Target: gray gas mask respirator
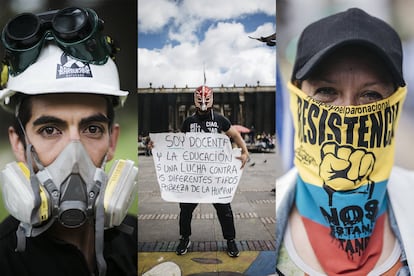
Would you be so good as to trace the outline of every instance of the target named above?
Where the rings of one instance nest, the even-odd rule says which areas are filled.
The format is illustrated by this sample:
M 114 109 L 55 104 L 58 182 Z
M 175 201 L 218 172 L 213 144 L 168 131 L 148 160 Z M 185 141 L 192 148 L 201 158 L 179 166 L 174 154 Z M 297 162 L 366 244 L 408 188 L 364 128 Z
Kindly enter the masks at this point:
M 138 169 L 131 160 L 115 160 L 108 174 L 103 169 L 104 163 L 101 168 L 95 166 L 80 141 L 70 142 L 54 161 L 49 166 L 43 166 L 37 157 L 32 145 L 28 145 L 26 154 L 28 162 L 27 166 L 22 163 L 14 162 L 7 164 L 1 175 L 1 185 L 4 203 L 9 213 L 21 222 L 17 234 L 18 239 L 17 250 L 25 250 L 25 237 L 35 237 L 47 230 L 55 221 L 59 221 L 66 228 L 76 228 L 81 226 L 88 220 L 95 221 L 97 261 L 99 267 L 99 259 L 98 252 L 103 253 L 103 229 L 121 225 L 137 192 L 137 185 L 136 178 Z M 37 169 L 35 173 L 33 162 Z

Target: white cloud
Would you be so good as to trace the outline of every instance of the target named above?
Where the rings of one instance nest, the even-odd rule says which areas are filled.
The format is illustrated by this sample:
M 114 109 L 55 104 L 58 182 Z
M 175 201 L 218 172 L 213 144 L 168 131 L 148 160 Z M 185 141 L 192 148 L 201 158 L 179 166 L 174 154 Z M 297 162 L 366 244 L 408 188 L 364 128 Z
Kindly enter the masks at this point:
M 222 84 L 226 86 L 237 85 L 256 85 L 258 80 L 263 85 L 274 85 L 276 73 L 276 47 L 269 47 L 256 40 L 249 39 L 248 36 L 258 37 L 274 33 L 276 28 L 275 22 L 270 22 L 257 27 L 254 32 L 248 33 L 242 23 L 238 22 L 239 16 L 259 12 L 266 12 L 274 16 L 275 8 L 275 0 L 240 0 L 234 1 L 184 0 L 178 2 L 180 7 L 178 16 L 173 19 L 172 10 L 167 17 L 166 12 L 162 12 L 164 23 L 170 20 L 168 27 L 169 42 L 160 49 L 149 50 L 138 48 L 138 87 L 148 87 L 150 82 L 155 87 L 170 87 L 174 86 L 183 87 L 187 85 L 191 87 L 200 85 L 203 80 L 203 66 L 205 66 L 208 86 L 218 86 Z M 205 19 L 215 20 L 205 33 L 202 40 L 196 35 Z M 150 27 L 143 17 L 140 21 L 141 31 L 145 25 L 147 31 L 162 27 L 161 19 Z M 169 1 L 155 0 L 159 3 L 170 5 L 174 2 Z M 146 11 L 152 10 L 147 3 Z M 164 7 L 160 7 L 160 11 L 165 11 Z M 223 18 L 227 21 L 222 23 Z M 153 0 L 143 2 L 152 2 Z
M 216 27 L 210 28 L 207 32 L 204 40 L 199 43 L 182 43 L 176 46 L 168 45 L 161 49 L 156 50 L 138 49 L 138 87 L 148 87 L 150 81 L 156 87 L 171 87 L 175 84 L 179 87 L 199 85 L 203 80 L 203 64 L 205 64 L 208 85 L 214 86 L 225 85 L 255 85 L 257 81 L 264 85 L 275 85 L 275 71 L 276 63 L 275 48 L 265 46 L 260 42 L 248 38 L 248 35 L 255 35 L 246 33 L 240 23 L 219 23 Z M 275 29 L 270 27 L 270 23 L 257 28 L 262 30 L 260 34 L 269 34 Z
M 181 1 L 165 0 L 138 0 L 138 26 L 140 32 L 153 32 L 157 31 L 170 24 L 172 19 L 176 25 L 183 25 L 192 24 L 195 22 L 209 19 L 220 20 L 235 18 L 248 14 L 257 13 L 261 12 L 270 15 L 275 15 L 276 11 L 276 0 L 195 0 L 185 0 Z
M 182 5 L 184 10 L 189 14 L 193 15 L 193 16 L 205 19 L 226 19 L 238 17 L 242 15 L 261 12 L 265 13 L 269 15 L 274 15 L 276 10 L 276 0 L 224 0 L 196 0 L 198 1 L 190 0 L 184 0 Z
M 177 16 L 178 12 L 178 8 L 176 4 L 172 1 L 166 0 L 139 0 L 138 3 L 138 30 L 145 33 L 148 32 L 155 32 L 160 30 L 173 18 Z

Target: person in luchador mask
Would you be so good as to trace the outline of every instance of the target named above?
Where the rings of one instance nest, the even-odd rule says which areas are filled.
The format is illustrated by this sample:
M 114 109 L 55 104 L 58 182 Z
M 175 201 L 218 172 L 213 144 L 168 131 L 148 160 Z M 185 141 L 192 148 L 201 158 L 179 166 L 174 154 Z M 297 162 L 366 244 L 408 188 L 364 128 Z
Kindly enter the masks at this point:
M 204 85 L 197 88 L 194 93 L 194 101 L 196 108 L 196 112 L 191 116 L 185 119 L 181 128 L 181 132 L 191 132 L 224 133 L 231 138 L 241 150 L 241 156 L 237 158 L 241 160 L 243 168 L 249 157 L 248 151 L 244 141 L 239 132 L 233 127 L 227 118 L 213 110 L 213 90 L 209 87 Z M 238 257 L 240 253 L 234 240 L 236 236 L 233 214 L 230 203 L 215 203 L 214 205 L 222 228 L 223 236 L 227 241 L 227 252 L 230 257 Z M 179 222 L 181 239 L 176 249 L 176 255 L 183 255 L 187 253 L 187 250 L 191 243 L 190 240 L 192 214 L 198 203 L 180 203 L 180 215 Z
M 115 109 L 123 104 L 129 92 L 120 90 L 118 71 L 114 59 L 116 51 L 109 37 L 103 34 L 103 22 L 93 10 L 74 7 L 38 14 L 21 14 L 9 21 L 2 31 L 2 42 L 6 52 L 4 70 L 8 71 L 8 80 L 0 95 L 3 107 L 15 114 L 14 124 L 8 130 L 10 143 L 17 162 L 8 163 L 2 171 L 0 181 L 5 205 L 10 214 L 0 225 L 0 275 L 137 275 L 137 219 L 126 213 L 136 192 L 136 168 L 131 160 L 116 160 L 108 173 L 104 171 L 105 163 L 113 158 L 121 127 L 114 121 Z
M 306 27 L 299 38 L 296 57 L 289 86 L 290 94 L 290 106 L 295 128 L 294 144 L 295 168 L 276 181 L 276 234 L 277 274 L 282 275 L 406 275 L 414 272 L 414 225 L 409 213 L 414 208 L 410 186 L 414 179 L 414 172 L 393 166 L 396 129 L 407 90 L 402 71 L 403 54 L 400 37 L 390 25 L 358 8 L 353 8 L 321 19 Z

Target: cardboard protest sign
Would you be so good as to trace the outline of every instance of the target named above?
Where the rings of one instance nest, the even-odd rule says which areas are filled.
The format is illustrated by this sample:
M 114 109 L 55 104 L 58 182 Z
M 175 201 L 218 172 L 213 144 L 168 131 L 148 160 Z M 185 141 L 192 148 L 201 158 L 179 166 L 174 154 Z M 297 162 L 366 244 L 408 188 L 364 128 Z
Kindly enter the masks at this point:
M 150 137 L 154 144 L 152 151 L 154 163 L 162 198 L 166 201 L 193 203 L 228 203 L 232 201 L 240 179 L 242 174 L 241 165 L 241 161 L 235 157 L 240 156 L 240 149 L 232 149 L 230 140 L 225 134 L 189 132 L 187 133 L 151 133 Z

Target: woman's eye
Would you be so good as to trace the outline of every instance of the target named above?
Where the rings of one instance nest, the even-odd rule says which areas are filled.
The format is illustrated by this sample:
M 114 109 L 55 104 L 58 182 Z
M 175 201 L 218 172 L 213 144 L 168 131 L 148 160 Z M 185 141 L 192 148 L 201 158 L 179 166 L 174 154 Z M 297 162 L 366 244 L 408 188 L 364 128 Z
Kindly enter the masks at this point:
M 313 98 L 314 99 L 318 101 L 325 102 L 325 103 L 332 102 L 335 98 L 337 95 L 337 93 L 335 89 L 331 87 L 320 87 L 322 88 L 317 88 L 314 93 Z
M 376 91 L 365 91 L 361 96 L 361 98 L 362 102 L 367 103 L 369 103 L 381 100 L 385 98 L 382 94 Z

